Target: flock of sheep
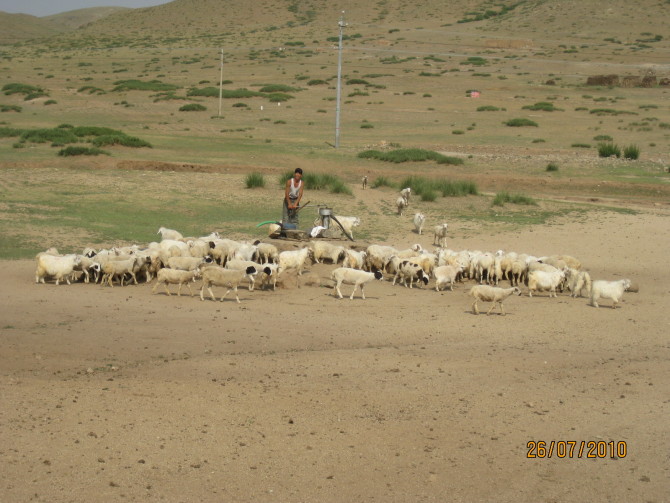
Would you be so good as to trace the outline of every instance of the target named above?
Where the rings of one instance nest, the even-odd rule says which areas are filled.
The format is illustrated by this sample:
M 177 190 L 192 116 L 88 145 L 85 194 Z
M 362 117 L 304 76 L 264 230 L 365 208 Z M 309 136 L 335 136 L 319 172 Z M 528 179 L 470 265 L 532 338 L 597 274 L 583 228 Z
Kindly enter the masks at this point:
M 374 280 L 389 279 L 393 285 L 398 283 L 408 288 L 423 287 L 433 280 L 435 291 L 440 291 L 468 281 L 476 283 L 467 292 L 474 298 L 472 312 L 478 314 L 478 302 L 492 302 L 488 315 L 497 305 L 504 316 L 503 302 L 512 294 L 521 295 L 520 285 L 526 285 L 529 297 L 540 292 L 548 292 L 550 297 L 556 297 L 558 292 L 569 291 L 572 298 L 586 294 L 595 308 L 599 299 L 611 299 L 613 309 L 620 303 L 624 292 L 632 287 L 630 280 L 606 281 L 602 280 L 592 281 L 579 260 L 569 255 L 536 256 L 500 250 L 494 253 L 470 250 L 452 250 L 446 247 L 447 223 L 442 223 L 434 228 L 434 250 L 430 251 L 417 244 L 407 249 L 375 244 L 359 249 L 324 240 L 313 240 L 298 249 L 281 251 L 273 243 L 240 241 L 223 238 L 216 232 L 200 237 L 185 237 L 177 231 L 161 227 L 158 231 L 162 239 L 143 247 L 138 245 L 100 250 L 86 249 L 80 254 L 61 255 L 54 248 L 37 254 L 36 283 L 44 283 L 47 278 L 53 279 L 57 285 L 64 281 L 69 284 L 74 279 L 107 285 L 155 281 L 153 293 L 162 285 L 168 295 L 172 295 L 168 285 L 178 285 L 177 296 L 185 284 L 193 297 L 191 284 L 200 279 L 200 298 L 205 301 L 205 289 L 212 300 L 217 299 L 211 287 L 222 287 L 226 289 L 220 301 L 233 291 L 239 304 L 238 288 L 244 281 L 252 291 L 259 280 L 262 288 L 276 289 L 278 280 L 287 275 L 299 278 L 312 263 L 327 262 L 339 266 L 332 271 L 333 293 L 342 299 L 341 284 L 353 285 L 350 300 L 359 288 L 363 299 L 365 285 Z M 421 234 L 425 218 L 420 212 L 413 217 L 417 233 Z M 508 289 L 501 286 L 503 281 L 509 282 Z

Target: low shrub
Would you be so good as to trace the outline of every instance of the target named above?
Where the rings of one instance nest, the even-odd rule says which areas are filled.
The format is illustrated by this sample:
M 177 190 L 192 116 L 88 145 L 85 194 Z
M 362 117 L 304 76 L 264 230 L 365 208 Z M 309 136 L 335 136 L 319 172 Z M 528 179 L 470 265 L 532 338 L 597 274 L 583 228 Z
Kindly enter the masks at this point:
M 111 90 L 114 92 L 138 90 L 139 91 L 154 91 L 158 92 L 165 91 L 174 91 L 179 89 L 179 86 L 164 83 L 158 80 L 144 81 L 133 79 L 129 80 L 122 80 L 114 82 L 115 87 Z
M 197 103 L 189 103 L 191 104 L 186 104 L 180 107 L 179 111 L 183 112 L 194 111 L 206 111 L 207 109 L 204 105 Z
M 96 147 L 117 145 L 134 148 L 141 148 L 143 147 L 152 148 L 151 144 L 139 138 L 125 135 L 126 134 L 119 134 L 115 135 L 104 135 L 96 137 L 91 143 Z
M 91 155 L 95 156 L 100 155 L 111 155 L 107 152 L 97 148 L 91 148 L 79 146 L 69 146 L 57 152 L 59 156 L 68 156 Z
M 598 151 L 599 157 L 606 158 L 613 156 L 617 157 L 617 158 L 621 157 L 621 150 L 617 144 L 611 143 L 600 143 L 598 146 Z
M 537 102 L 536 104 L 523 106 L 522 109 L 525 109 L 535 111 L 546 111 L 550 112 L 555 111 L 562 111 L 562 109 L 556 107 L 550 102 Z
M 387 177 L 383 176 L 379 176 L 373 181 L 372 186 L 373 188 L 377 188 L 386 186 L 387 187 L 394 187 L 394 185 Z
M 623 158 L 631 160 L 635 160 L 639 159 L 640 152 L 640 148 L 638 146 L 634 145 L 630 145 L 626 147 L 625 147 L 623 151 Z
M 502 206 L 507 203 L 523 205 L 532 205 L 536 206 L 537 202 L 532 198 L 528 196 L 520 194 L 511 194 L 505 191 L 497 192 L 491 205 L 498 206 Z
M 582 143 L 573 143 L 571 146 L 571 147 L 576 148 L 591 148 L 591 146 L 590 144 Z
M 445 156 L 436 152 L 417 148 L 410 149 L 398 149 L 386 152 L 382 152 L 377 150 L 369 150 L 358 153 L 358 158 L 372 158 L 388 162 L 398 163 L 409 162 L 416 162 L 429 160 L 433 160 L 440 164 L 447 164 L 458 165 L 463 164 L 463 160 L 459 158 L 453 157 Z
M 506 125 L 510 127 L 538 127 L 537 123 L 529 119 L 525 118 L 514 118 L 516 119 L 511 119 L 504 123 Z
M 555 163 L 548 163 L 546 167 L 546 171 L 549 172 L 555 172 L 559 170 L 559 168 L 557 164 Z
M 21 106 L 13 105 L 0 105 L 0 112 L 15 112 L 19 113 L 23 110 Z
M 262 188 L 265 186 L 265 182 L 263 174 L 255 172 L 247 175 L 245 179 L 245 184 L 247 188 Z

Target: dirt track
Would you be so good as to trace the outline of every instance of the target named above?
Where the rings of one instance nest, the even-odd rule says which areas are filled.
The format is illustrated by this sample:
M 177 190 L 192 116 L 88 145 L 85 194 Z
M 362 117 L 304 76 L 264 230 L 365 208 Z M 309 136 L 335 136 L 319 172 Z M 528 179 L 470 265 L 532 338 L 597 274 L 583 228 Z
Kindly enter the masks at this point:
M 659 265 L 670 244 L 667 210 L 654 209 L 633 215 L 595 212 L 588 222 L 532 227 L 513 235 L 488 235 L 449 242 L 451 249 L 506 249 L 539 254 L 564 251 L 580 258 L 596 280 L 629 277 L 640 284 L 640 293 L 626 293 L 621 309 L 589 307 L 585 298 L 512 297 L 505 304 L 508 316 L 471 314 L 466 284 L 448 292 L 393 286 L 387 281 L 369 285 L 366 300 L 334 299 L 329 278 L 330 264 L 310 267 L 323 284 L 270 292 L 241 290 L 241 304 L 151 293 L 151 285 L 108 288 L 91 285 L 35 285 L 33 261 L 9 262 L 1 288 L 0 388 L 4 405 L 0 411 L 0 493 L 2 501 L 160 501 L 584 501 L 586 493 L 591 501 L 666 501 L 670 463 L 667 455 L 668 381 L 668 268 Z M 572 458 L 528 459 L 528 441 L 578 441 Z M 580 441 L 626 442 L 626 457 L 599 459 L 577 459 Z M 428 247 L 432 238 L 398 231 L 387 241 L 399 247 L 417 241 Z

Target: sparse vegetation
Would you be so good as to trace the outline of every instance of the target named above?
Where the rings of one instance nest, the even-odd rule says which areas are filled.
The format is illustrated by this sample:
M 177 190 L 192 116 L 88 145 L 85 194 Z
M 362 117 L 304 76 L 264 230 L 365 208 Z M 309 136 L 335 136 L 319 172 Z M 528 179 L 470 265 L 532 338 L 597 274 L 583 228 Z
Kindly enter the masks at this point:
M 254 172 L 249 174 L 245 178 L 245 186 L 248 188 L 263 188 L 265 185 L 265 180 L 263 174 L 258 172 Z
M 606 158 L 614 156 L 618 158 L 621 157 L 621 150 L 619 146 L 613 143 L 600 143 L 598 146 L 598 151 L 599 157 Z
M 501 191 L 496 194 L 492 202 L 492 206 L 503 206 L 508 203 L 512 204 L 537 206 L 537 202 L 532 198 L 528 196 L 521 194 L 511 194 L 506 191 Z
M 398 163 L 409 162 L 417 162 L 429 160 L 433 160 L 440 164 L 449 164 L 458 165 L 463 164 L 463 160 L 459 158 L 453 157 L 445 156 L 436 152 L 417 148 L 411 149 L 398 149 L 386 152 L 374 150 L 369 150 L 358 153 L 358 158 L 376 159 L 388 162 Z
M 639 159 L 640 152 L 640 148 L 638 146 L 634 145 L 630 145 L 626 147 L 625 147 L 623 151 L 623 158 L 631 160 L 635 160 Z
M 189 103 L 191 104 L 186 104 L 180 107 L 179 111 L 185 112 L 194 111 L 206 111 L 207 109 L 204 105 L 197 103 Z
M 514 118 L 516 119 L 511 119 L 504 123 L 506 125 L 510 127 L 538 127 L 537 123 L 529 119 L 525 118 Z
M 57 152 L 59 156 L 79 156 L 84 155 L 88 156 L 107 155 L 111 155 L 107 152 L 97 148 L 92 148 L 80 146 L 69 146 Z

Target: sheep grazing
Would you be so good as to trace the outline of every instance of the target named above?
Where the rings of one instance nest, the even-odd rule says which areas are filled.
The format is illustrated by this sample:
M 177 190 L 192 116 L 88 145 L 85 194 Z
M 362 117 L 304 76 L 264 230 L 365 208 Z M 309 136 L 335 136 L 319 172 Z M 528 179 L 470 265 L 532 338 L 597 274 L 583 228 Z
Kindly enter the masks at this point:
M 403 196 L 399 196 L 396 201 L 397 212 L 401 217 L 404 213 L 405 208 L 408 206 L 408 201 Z
M 289 250 L 280 252 L 278 258 L 279 270 L 280 272 L 288 269 L 296 269 L 298 275 L 302 275 L 303 269 L 305 267 L 305 263 L 309 260 L 310 264 L 313 256 L 309 248 L 305 247 L 298 250 Z
M 443 223 L 438 225 L 434 229 L 434 239 L 433 244 L 440 247 L 445 248 L 447 247 L 447 233 L 448 223 Z
M 503 307 L 503 301 L 512 294 L 521 295 L 521 290 L 517 287 L 503 288 L 486 285 L 475 285 L 470 289 L 469 294 L 471 296 L 475 299 L 472 305 L 472 310 L 474 314 L 479 314 L 478 305 L 477 306 L 478 301 L 487 302 L 493 302 L 491 308 L 487 311 L 487 315 L 491 313 L 497 304 L 499 304 L 502 316 L 506 314 Z
M 616 308 L 617 304 L 622 301 L 623 293 L 631 287 L 631 282 L 628 278 L 615 281 L 597 280 L 592 282 L 591 289 L 591 297 L 590 302 L 592 306 L 597 308 L 599 307 L 597 300 L 601 298 L 610 299 L 613 301 L 612 308 Z
M 335 283 L 333 295 L 337 294 L 341 300 L 343 297 L 339 287 L 343 284 L 350 284 L 354 285 L 350 298 L 352 301 L 357 288 L 360 288 L 362 299 L 365 299 L 364 290 L 364 285 L 373 280 L 382 280 L 383 276 L 382 272 L 378 270 L 373 272 L 368 272 L 350 268 L 340 267 L 332 271 L 331 278 Z
M 183 239 L 183 235 L 175 230 L 163 227 L 159 227 L 157 234 L 161 234 L 161 240 L 179 240 Z
M 160 284 L 164 285 L 167 296 L 171 295 L 168 284 L 179 284 L 177 296 L 180 296 L 181 289 L 184 284 L 188 287 L 191 297 L 194 295 L 190 285 L 195 279 L 201 275 L 201 271 L 198 269 L 188 271 L 175 269 L 163 268 L 157 272 L 157 280 L 152 290 L 153 295 Z
M 422 234 L 422 230 L 425 220 L 425 216 L 422 212 L 417 212 L 414 216 L 413 221 L 416 232 L 420 235 Z
M 55 284 L 59 285 L 60 281 L 65 280 L 69 286 L 70 278 L 75 268 L 81 263 L 81 255 L 70 254 L 68 255 L 54 255 L 48 252 L 42 252 L 36 255 L 37 265 L 35 276 L 36 283 L 45 283 L 45 277 L 50 276 L 55 278 Z
M 232 269 L 227 269 L 217 266 L 210 266 L 202 269 L 202 284 L 200 290 L 200 298 L 204 302 L 204 290 L 206 287 L 212 300 L 216 300 L 211 286 L 222 286 L 228 288 L 226 292 L 220 299 L 221 302 L 232 290 L 235 294 L 237 303 L 240 303 L 238 292 L 238 287 L 241 282 L 246 276 L 256 274 L 256 268 L 251 266 L 244 271 Z
M 532 297 L 533 292 L 544 291 L 549 291 L 549 297 L 557 297 L 556 289 L 561 283 L 565 277 L 565 273 L 559 269 L 552 272 L 548 272 L 539 270 L 528 272 L 528 279 L 529 297 Z
M 444 265 L 435 268 L 433 271 L 433 275 L 435 278 L 435 289 L 439 292 L 442 287 L 448 284 L 450 291 L 453 291 L 453 285 L 459 275 L 463 270 L 462 266 L 458 265 Z

